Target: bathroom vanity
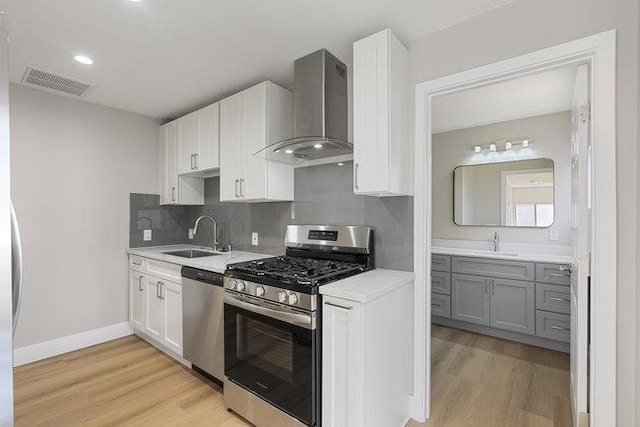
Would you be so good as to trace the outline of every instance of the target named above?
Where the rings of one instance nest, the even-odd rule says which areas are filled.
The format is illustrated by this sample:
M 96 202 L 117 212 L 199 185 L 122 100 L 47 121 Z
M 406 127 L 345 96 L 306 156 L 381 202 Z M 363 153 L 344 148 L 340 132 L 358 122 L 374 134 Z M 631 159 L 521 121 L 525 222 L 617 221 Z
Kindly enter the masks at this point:
M 538 346 L 568 352 L 570 335 L 570 266 L 567 257 L 546 255 L 528 256 L 465 250 L 457 250 L 453 248 L 434 248 L 431 261 L 432 292 L 431 297 L 432 322 Z

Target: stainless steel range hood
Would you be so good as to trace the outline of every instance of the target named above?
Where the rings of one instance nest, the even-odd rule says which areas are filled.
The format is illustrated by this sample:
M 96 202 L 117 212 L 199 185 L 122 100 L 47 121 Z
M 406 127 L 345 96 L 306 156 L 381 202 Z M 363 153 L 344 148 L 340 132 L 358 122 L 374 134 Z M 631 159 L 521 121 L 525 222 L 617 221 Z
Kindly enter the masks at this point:
M 353 144 L 347 141 L 348 129 L 347 90 L 347 67 L 329 52 L 323 49 L 295 61 L 294 68 L 294 138 L 274 143 L 253 155 L 279 162 L 296 164 L 304 161 L 349 154 L 353 153 Z

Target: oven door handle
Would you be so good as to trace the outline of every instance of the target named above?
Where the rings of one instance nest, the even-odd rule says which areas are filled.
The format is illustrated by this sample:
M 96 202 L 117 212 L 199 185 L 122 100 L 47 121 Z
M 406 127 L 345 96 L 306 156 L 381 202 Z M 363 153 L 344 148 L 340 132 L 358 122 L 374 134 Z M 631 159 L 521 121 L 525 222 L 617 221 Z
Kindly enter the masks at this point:
M 313 331 L 316 327 L 314 314 L 307 315 L 303 314 L 299 314 L 277 310 L 263 306 L 253 302 L 248 302 L 243 298 L 225 292 L 224 299 L 224 303 L 275 319 L 283 321 L 287 323 L 302 327 Z

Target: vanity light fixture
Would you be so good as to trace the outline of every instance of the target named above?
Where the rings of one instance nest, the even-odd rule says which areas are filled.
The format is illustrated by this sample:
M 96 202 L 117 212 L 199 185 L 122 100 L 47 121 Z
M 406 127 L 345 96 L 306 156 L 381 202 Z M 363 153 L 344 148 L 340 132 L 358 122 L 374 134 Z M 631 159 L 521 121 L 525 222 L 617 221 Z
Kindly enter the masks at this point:
M 480 153 L 482 149 L 482 147 L 478 145 L 476 145 L 474 149 L 475 153 Z
M 523 139 L 522 143 L 522 147 L 524 148 L 528 147 L 529 143 L 529 140 L 527 139 Z
M 505 150 L 508 151 L 512 149 L 512 143 L 510 142 L 506 142 L 505 146 Z
M 490 152 L 496 152 L 496 145 L 494 144 L 490 144 L 489 148 Z

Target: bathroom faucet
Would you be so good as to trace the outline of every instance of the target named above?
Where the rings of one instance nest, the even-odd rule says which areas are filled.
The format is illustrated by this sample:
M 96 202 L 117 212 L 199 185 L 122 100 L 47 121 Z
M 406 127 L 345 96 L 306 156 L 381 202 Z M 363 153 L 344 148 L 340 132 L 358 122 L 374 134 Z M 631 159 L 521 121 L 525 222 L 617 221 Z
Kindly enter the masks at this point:
M 497 231 L 494 231 L 492 236 L 493 248 L 494 252 L 498 252 L 499 250 L 499 235 Z
M 193 233 L 194 237 L 197 233 L 198 226 L 201 220 L 205 218 L 206 218 L 210 219 L 213 223 L 214 226 L 213 231 L 213 243 L 212 248 L 214 251 L 217 250 L 218 243 L 219 245 L 217 231 L 218 227 L 217 222 L 215 218 L 211 216 L 207 215 L 202 215 L 197 218 L 193 231 Z

